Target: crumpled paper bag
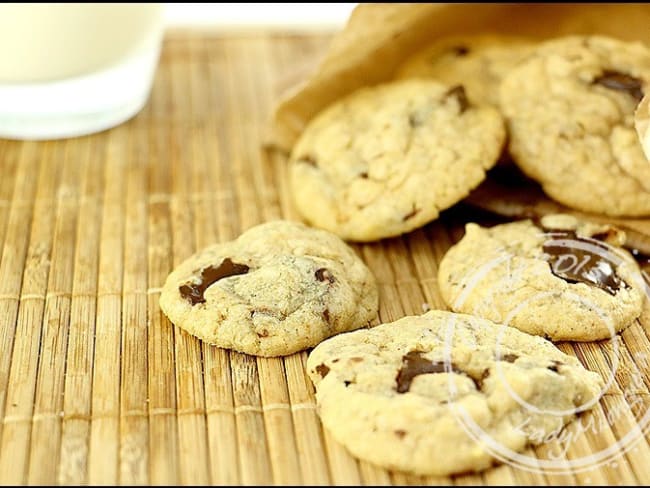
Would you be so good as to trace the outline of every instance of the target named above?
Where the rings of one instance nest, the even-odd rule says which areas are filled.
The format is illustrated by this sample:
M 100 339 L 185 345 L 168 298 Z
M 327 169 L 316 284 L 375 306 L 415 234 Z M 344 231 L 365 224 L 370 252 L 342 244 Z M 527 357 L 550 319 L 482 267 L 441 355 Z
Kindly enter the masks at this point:
M 313 72 L 284 96 L 273 113 L 267 142 L 272 147 L 288 152 L 307 123 L 315 114 L 342 96 L 362 86 L 374 84 L 391 79 L 394 71 L 405 58 L 439 37 L 457 34 L 472 34 L 484 32 L 515 34 L 544 38 L 574 34 L 603 34 L 626 40 L 650 41 L 650 4 L 362 4 L 354 10 L 344 29 L 335 36 L 325 57 Z

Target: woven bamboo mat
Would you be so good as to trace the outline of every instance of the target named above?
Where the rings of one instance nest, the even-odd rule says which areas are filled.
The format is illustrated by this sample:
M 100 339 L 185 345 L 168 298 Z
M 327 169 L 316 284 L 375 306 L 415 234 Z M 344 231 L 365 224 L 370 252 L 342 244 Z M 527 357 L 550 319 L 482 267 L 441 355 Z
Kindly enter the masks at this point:
M 650 447 L 643 435 L 631 450 L 596 470 L 551 476 L 502 465 L 479 474 L 446 478 L 422 478 L 389 472 L 353 458 L 322 429 L 316 412 L 312 387 L 304 371 L 306 353 L 275 359 L 256 358 L 207 346 L 170 324 L 157 307 L 160 288 L 170 270 L 201 246 L 232 238 L 251 225 L 279 217 L 296 218 L 289 203 L 283 158 L 267 156 L 259 150 L 266 118 L 279 90 L 294 80 L 293 67 L 317 58 L 327 46 L 327 36 L 258 35 L 245 38 L 220 38 L 210 34 L 173 33 L 167 37 L 150 104 L 129 123 L 100 134 L 71 140 L 39 143 L 0 141 L 0 484 L 423 484 L 587 484 L 650 483 Z M 462 222 L 490 220 L 490 216 L 460 206 L 445 213 L 443 218 L 407 236 L 357 248 L 380 282 L 382 322 L 422 312 L 424 306 L 443 307 L 436 285 L 436 266 L 446 249 L 462 235 Z M 571 443 L 566 456 L 570 461 L 594 453 L 626 436 L 647 405 L 650 378 L 644 357 L 650 345 L 645 328 L 638 322 L 624 332 L 616 381 L 592 416 L 601 423 Z M 611 355 L 607 345 L 587 344 L 561 347 L 577 356 L 591 369 L 607 374 Z M 543 458 L 552 444 L 527 452 Z M 624 395 L 634 385 L 634 397 Z

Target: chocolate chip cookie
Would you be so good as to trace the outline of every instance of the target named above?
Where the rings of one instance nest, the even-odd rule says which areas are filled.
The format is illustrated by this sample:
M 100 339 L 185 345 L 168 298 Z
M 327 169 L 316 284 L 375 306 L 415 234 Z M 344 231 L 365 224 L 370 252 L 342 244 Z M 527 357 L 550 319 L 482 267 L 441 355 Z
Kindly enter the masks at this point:
M 316 116 L 308 125 L 293 149 L 290 161 L 290 186 L 296 208 L 308 223 L 335 233 L 347 240 L 370 241 L 405 233 L 434 220 L 442 209 L 448 208 L 463 198 L 484 179 L 486 170 L 494 165 L 500 155 L 506 134 L 500 114 L 492 107 L 473 104 L 468 100 L 463 85 L 447 86 L 432 80 L 405 80 L 361 89 L 341 99 Z
M 465 236 L 446 253 L 439 266 L 438 282 L 442 296 L 452 310 L 467 313 L 512 326 L 529 333 L 544 336 L 553 340 L 589 341 L 609 338 L 630 324 L 640 316 L 645 295 L 645 286 L 637 264 L 629 253 L 620 247 L 625 241 L 624 233 L 608 226 L 582 222 L 570 215 L 548 215 L 537 223 L 527 220 L 484 228 L 472 223 L 467 224 Z
M 287 355 L 315 345 L 331 335 L 369 325 L 377 318 L 378 294 L 373 275 L 352 249 L 336 236 L 321 230 L 308 228 L 302 224 L 286 221 L 274 221 L 251 228 L 233 241 L 213 245 L 198 252 L 177 267 L 167 278 L 160 299 L 160 307 L 173 323 L 210 344 L 254 355 L 269 356 Z
M 549 432 L 558 431 L 580 411 L 588 410 L 599 398 L 603 382 L 598 374 L 585 370 L 576 358 L 568 356 L 542 338 L 471 316 L 441 311 L 432 311 L 420 316 L 405 317 L 393 323 L 340 335 L 323 342 L 312 351 L 307 362 L 308 373 L 315 385 L 319 413 L 326 429 L 354 455 L 383 467 L 423 475 L 445 475 L 485 469 L 495 462 L 488 442 L 518 452 L 528 444 L 539 443 Z
M 637 216 L 650 215 L 650 164 L 644 154 L 634 126 L 635 109 L 648 89 L 650 78 L 650 50 L 642 43 L 625 42 L 601 36 L 572 36 L 542 43 L 534 52 L 505 76 L 500 89 L 500 105 L 507 119 L 510 137 L 509 151 L 515 161 L 526 174 L 539 182 L 550 197 L 570 207 L 590 212 L 615 216 Z
M 410 78 L 432 78 L 451 85 L 464 84 L 470 100 L 479 103 L 489 103 L 496 106 L 499 102 L 499 86 L 503 76 L 508 72 L 529 53 L 534 45 L 534 41 L 524 37 L 508 35 L 480 34 L 474 35 L 444 37 L 435 41 L 407 59 L 397 70 L 395 78 L 399 79 Z

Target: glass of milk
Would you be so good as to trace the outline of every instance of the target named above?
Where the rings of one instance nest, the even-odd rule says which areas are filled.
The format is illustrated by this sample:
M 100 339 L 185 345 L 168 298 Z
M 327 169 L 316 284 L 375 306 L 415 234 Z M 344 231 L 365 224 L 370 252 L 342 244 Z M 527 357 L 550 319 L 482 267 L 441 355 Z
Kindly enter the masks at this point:
M 122 123 L 138 113 L 147 101 L 158 61 L 163 32 L 163 4 L 32 4 L 0 3 L 0 138 L 23 139 L 51 139 L 78 136 L 100 131 Z

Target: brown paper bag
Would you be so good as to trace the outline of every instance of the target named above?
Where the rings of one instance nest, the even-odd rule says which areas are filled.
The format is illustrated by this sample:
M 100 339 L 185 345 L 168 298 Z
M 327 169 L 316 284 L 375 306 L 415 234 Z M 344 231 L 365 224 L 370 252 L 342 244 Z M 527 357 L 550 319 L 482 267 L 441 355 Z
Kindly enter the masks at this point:
M 342 96 L 362 86 L 374 84 L 392 79 L 394 72 L 404 59 L 439 37 L 462 34 L 495 33 L 514 34 L 535 37 L 540 39 L 575 34 L 596 34 L 609 35 L 620 39 L 650 42 L 650 4 L 365 4 L 356 8 L 345 27 L 333 40 L 322 62 L 304 81 L 289 91 L 279 103 L 272 117 L 269 138 L 270 146 L 287 153 L 309 120 L 321 110 Z M 617 219 L 601 216 L 589 216 L 563 206 L 547 198 L 539 188 L 531 188 L 529 183 L 506 185 L 489 179 L 467 198 L 471 204 L 508 217 L 538 216 L 554 212 L 564 212 L 614 224 L 627 230 L 630 238 L 628 244 L 650 255 L 650 219 Z M 650 109 L 647 101 L 638 110 L 638 130 L 650 133 Z
M 496 32 L 525 35 L 542 38 L 573 34 L 597 34 L 609 35 L 626 40 L 650 41 L 650 4 L 363 4 L 354 10 L 345 28 L 334 38 L 326 55 L 315 71 L 300 84 L 292 89 L 279 103 L 273 115 L 270 129 L 269 142 L 272 146 L 288 152 L 306 124 L 315 114 L 340 97 L 362 86 L 374 84 L 391 79 L 394 71 L 403 59 L 437 38 L 448 35 L 487 32 Z

